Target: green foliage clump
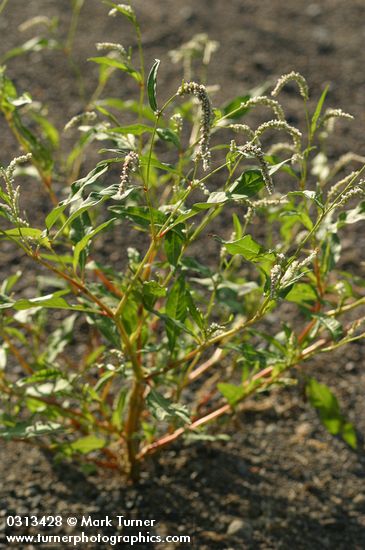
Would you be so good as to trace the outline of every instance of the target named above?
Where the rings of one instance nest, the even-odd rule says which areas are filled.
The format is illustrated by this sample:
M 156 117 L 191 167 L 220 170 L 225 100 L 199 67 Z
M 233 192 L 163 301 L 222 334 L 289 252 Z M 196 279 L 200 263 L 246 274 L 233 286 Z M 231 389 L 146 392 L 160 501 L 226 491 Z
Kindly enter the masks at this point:
M 112 15 L 126 17 L 137 32 L 138 55 L 113 42 L 96 45 L 103 54 L 90 59 L 100 67 L 97 89 L 83 111 L 66 124 L 65 132 L 77 126 L 82 134 L 62 164 L 62 178 L 73 183 L 62 198 L 52 182 L 61 172 L 58 162 L 59 133 L 43 109 L 28 93 L 19 93 L 3 66 L 0 77 L 0 109 L 25 154 L 1 169 L 3 185 L 0 191 L 1 245 L 8 240 L 37 266 L 40 293 L 28 298 L 18 293 L 19 271 L 3 280 L 0 293 L 0 348 L 1 436 L 49 447 L 58 457 L 78 459 L 84 467 L 102 466 L 123 470 L 136 480 L 142 460 L 179 437 L 210 438 L 207 427 L 211 421 L 235 412 L 246 397 L 305 378 L 308 398 L 329 431 L 356 448 L 356 431 L 342 414 L 334 393 L 298 368 L 318 354 L 324 354 L 363 337 L 361 311 L 364 281 L 340 269 L 342 228 L 365 219 L 363 166 L 348 174 L 347 165 L 365 160 L 352 154 L 329 163 L 324 150 L 336 118 L 350 118 L 342 110 L 324 109 L 327 88 L 311 113 L 307 82 L 298 72 L 282 76 L 270 96 L 247 93 L 214 109 L 207 85 L 193 81 L 195 58 L 202 58 L 203 74 L 217 45 L 202 34 L 172 53 L 173 61 L 183 61 L 186 79 L 169 99 L 157 85 L 160 65 L 157 59 L 146 77 L 139 23 L 131 6 L 108 2 Z M 21 176 L 30 178 L 36 175 L 50 196 L 50 208 L 43 222 L 34 227 L 20 205 L 22 191 L 15 181 Z M 47 26 L 50 36 L 36 39 L 8 53 L 3 60 L 44 48 L 61 49 L 70 57 L 81 2 L 74 2 L 74 14 L 66 45 L 58 39 L 55 21 Z M 303 99 L 303 130 L 288 124 L 283 106 L 276 97 L 289 82 L 296 84 Z M 119 71 L 136 83 L 139 98 L 127 100 L 102 96 L 110 78 Z M 79 173 L 95 142 L 105 142 L 101 159 L 87 175 Z M 244 122 L 254 108 L 270 110 L 273 117 L 254 130 Z M 101 256 L 93 247 L 95 240 L 104 238 L 107 247 Z M 124 267 L 114 265 L 109 254 L 117 248 Z M 282 320 L 282 310 L 290 308 L 292 321 Z M 12 371 L 15 364 L 22 368 L 22 376 Z M 128 113 L 134 123 L 121 122 Z M 288 137 L 278 143 L 277 134 Z M 275 324 L 266 322 L 275 315 Z

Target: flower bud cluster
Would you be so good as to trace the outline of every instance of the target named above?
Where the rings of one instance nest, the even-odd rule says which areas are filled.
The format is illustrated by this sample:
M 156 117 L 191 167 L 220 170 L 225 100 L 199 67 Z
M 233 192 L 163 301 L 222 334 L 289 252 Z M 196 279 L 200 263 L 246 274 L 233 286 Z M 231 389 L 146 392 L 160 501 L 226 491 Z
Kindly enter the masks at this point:
M 254 209 L 273 206 L 279 206 L 288 203 L 288 199 L 285 197 L 277 197 L 279 198 L 274 198 L 270 199 L 266 198 L 257 200 L 258 201 L 251 202 L 250 204 Z
M 347 186 L 351 181 L 355 179 L 359 172 L 357 171 L 353 171 L 345 177 L 339 181 L 337 182 L 329 189 L 327 197 L 327 202 L 331 202 L 340 191 L 340 189 Z
M 111 9 L 108 14 L 109 16 L 114 17 L 118 14 L 118 9 L 116 8 L 120 8 L 121 9 L 131 17 L 133 17 L 136 15 L 135 14 L 131 6 L 126 4 L 118 4 L 116 7 Z
M 183 126 L 183 118 L 180 113 L 175 113 L 177 114 L 172 115 L 170 120 L 171 120 L 173 127 L 173 128 L 177 133 L 181 133 Z
M 325 126 L 328 131 L 332 131 L 333 129 L 335 119 L 341 118 L 353 120 L 354 119 L 353 115 L 350 114 L 345 112 L 340 109 L 333 109 L 331 108 L 326 110 L 323 116 L 320 120 L 318 124 L 318 127 Z
M 117 52 L 122 58 L 126 58 L 128 54 L 127 53 L 126 49 L 122 45 L 118 43 L 105 42 L 101 42 L 96 44 L 96 49 L 99 51 L 108 51 Z
M 285 260 L 285 256 L 282 254 L 278 254 L 277 257 L 277 262 L 272 268 L 270 272 L 270 298 L 272 299 L 274 298 L 276 293 L 276 289 L 280 281 L 283 271 L 283 263 Z
M 259 139 L 262 135 L 262 134 L 268 130 L 273 129 L 281 131 L 285 131 L 290 134 L 293 140 L 294 146 L 296 151 L 299 152 L 301 151 L 301 145 L 302 133 L 296 128 L 290 125 L 286 121 L 276 120 L 271 120 L 260 125 L 257 129 L 255 133 L 255 139 Z
M 211 156 L 209 148 L 210 134 L 212 118 L 212 108 L 205 86 L 192 82 L 187 83 L 183 83 L 176 93 L 181 96 L 188 94 L 194 95 L 200 102 L 202 111 L 201 124 L 201 132 L 196 159 L 202 158 L 203 162 L 203 168 L 205 171 L 209 168 Z
M 219 323 L 214 322 L 210 324 L 206 332 L 208 337 L 218 336 L 218 335 L 223 333 L 225 329 L 226 328 L 222 325 L 217 324 Z
M 293 144 L 292 144 L 288 142 L 279 142 L 274 144 L 268 149 L 267 154 L 270 155 L 275 155 L 281 152 L 295 152 L 295 148 L 294 148 Z
M 94 122 L 97 118 L 97 114 L 93 111 L 87 111 L 85 112 L 75 116 L 65 125 L 64 130 L 67 131 L 72 128 L 85 124 L 88 124 Z
M 356 154 L 351 152 L 349 152 L 345 154 L 340 156 L 336 163 L 334 163 L 333 167 L 331 170 L 329 177 L 330 178 L 332 177 L 342 170 L 344 167 L 353 162 L 356 162 L 361 164 L 365 164 L 365 157 Z
M 29 153 L 15 158 L 12 160 L 6 169 L 1 169 L 1 173 L 5 183 L 6 192 L 9 200 L 9 204 L 1 204 L 2 209 L 7 211 L 9 215 L 15 223 L 24 227 L 28 227 L 29 225 L 27 221 L 21 217 L 19 206 L 20 186 L 14 187 L 14 173 L 18 165 L 28 162 L 32 158 L 32 154 Z
M 339 208 L 343 206 L 347 203 L 352 199 L 356 197 L 364 197 L 365 195 L 365 190 L 364 188 L 365 180 L 360 180 L 358 184 L 354 187 L 348 191 L 344 193 L 340 201 L 336 204 L 336 208 Z
M 132 173 L 136 171 L 139 167 L 139 157 L 137 153 L 130 151 L 125 158 L 123 165 L 120 179 L 119 194 L 122 195 L 130 183 L 130 177 Z
M 197 180 L 192 180 L 191 185 L 196 188 L 200 188 L 204 195 L 208 196 L 210 195 L 210 191 L 209 190 L 203 181 L 199 180 L 195 179 Z
M 272 109 L 274 113 L 279 120 L 285 121 L 285 115 L 282 107 L 279 102 L 266 96 L 258 96 L 250 99 L 246 102 L 241 105 L 248 108 L 259 105 L 263 105 L 268 107 Z
M 355 334 L 358 329 L 364 325 L 365 321 L 365 317 L 363 317 L 361 318 L 356 320 L 352 323 L 350 327 L 347 331 L 347 337 L 352 336 Z
M 280 77 L 274 89 L 271 93 L 272 96 L 275 97 L 279 94 L 282 89 L 287 83 L 291 81 L 295 81 L 298 85 L 299 91 L 304 100 L 309 100 L 309 92 L 307 83 L 304 77 L 299 73 L 294 71 L 284 75 Z
M 264 158 L 264 154 L 262 150 L 259 146 L 249 143 L 248 143 L 239 149 L 242 153 L 251 155 L 255 157 L 259 162 L 263 179 L 265 183 L 266 188 L 269 194 L 271 194 L 273 190 L 273 182 L 271 176 L 269 172 L 268 165 Z
M 27 154 L 14 158 L 10 163 L 6 170 L 6 175 L 8 179 L 9 179 L 11 183 L 13 180 L 14 173 L 18 165 L 23 164 L 31 160 L 32 159 L 32 155 L 31 153 L 27 153 Z
M 233 124 L 229 125 L 230 130 L 231 128 L 234 132 L 239 133 L 246 133 L 249 139 L 252 140 L 255 138 L 255 134 L 254 132 L 248 125 L 244 124 Z
M 291 263 L 281 280 L 281 287 L 283 288 L 291 283 L 294 277 L 299 273 L 301 269 L 309 265 L 314 259 L 318 254 L 318 250 L 314 250 L 305 259 L 300 262 L 296 260 Z

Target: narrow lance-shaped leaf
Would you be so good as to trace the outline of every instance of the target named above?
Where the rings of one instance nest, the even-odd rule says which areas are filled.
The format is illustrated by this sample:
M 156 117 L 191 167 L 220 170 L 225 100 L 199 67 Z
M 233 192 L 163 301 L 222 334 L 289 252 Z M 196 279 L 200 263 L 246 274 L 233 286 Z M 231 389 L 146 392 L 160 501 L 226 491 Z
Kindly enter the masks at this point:
M 160 138 L 162 140 L 168 142 L 173 143 L 178 150 L 181 146 L 179 137 L 176 132 L 175 132 L 168 128 L 164 129 L 162 128 L 158 128 L 157 130 L 157 134 Z
M 317 124 L 319 117 L 321 113 L 324 102 L 327 95 L 329 86 L 327 85 L 324 90 L 316 107 L 316 109 L 312 118 L 310 131 L 312 136 L 315 132 L 317 128 Z
M 176 281 L 169 292 L 166 304 L 166 328 L 169 344 L 170 352 L 174 349 L 177 337 L 180 332 L 180 330 L 177 324 L 169 321 L 170 320 L 182 322 L 185 320 L 187 313 L 187 299 L 186 297 L 187 293 L 185 280 L 183 276 L 180 276 Z
M 94 236 L 107 227 L 113 222 L 114 222 L 116 218 L 112 218 L 99 226 L 86 235 L 76 244 L 74 253 L 73 266 L 74 271 L 76 271 L 80 256 L 81 252 L 88 246 L 89 242 Z
M 181 234 L 175 231 L 169 231 L 166 235 L 164 245 L 167 258 L 169 263 L 174 266 L 177 266 L 178 260 L 179 260 L 184 240 Z
M 156 95 L 157 78 L 157 74 L 160 63 L 160 59 L 156 59 L 154 63 L 148 76 L 147 84 L 147 88 L 149 103 L 152 109 L 155 113 L 158 109 Z
M 104 66 L 115 68 L 127 73 L 134 78 L 137 82 L 141 82 L 141 77 L 140 73 L 131 67 L 124 63 L 115 59 L 109 57 L 105 57 L 101 56 L 102 57 L 93 57 L 88 59 L 88 60 Z
M 337 319 L 323 315 L 314 315 L 314 318 L 318 319 L 318 322 L 326 328 L 330 334 L 333 340 L 337 341 L 341 339 L 344 334 L 344 330 L 341 324 Z
M 23 298 L 16 301 L 11 300 L 7 297 L 5 298 L 0 296 L 0 309 L 9 309 L 11 308 L 19 311 L 37 307 L 55 309 L 60 309 L 80 311 L 88 311 L 87 307 L 69 304 L 63 297 L 63 295 L 68 294 L 69 290 L 62 290 L 51 294 L 39 297 L 27 299 Z
M 7 239 L 15 240 L 28 239 L 32 239 L 40 245 L 45 247 L 50 248 L 50 243 L 48 238 L 44 234 L 44 232 L 37 228 L 23 227 L 17 228 L 12 228 L 5 231 L 0 230 L 0 237 Z
M 45 49 L 57 49 L 61 48 L 60 43 L 55 40 L 37 36 L 37 37 L 32 38 L 20 46 L 14 48 L 9 51 L 2 57 L 1 61 L 2 63 L 14 57 L 30 52 L 38 52 Z
M 141 135 L 145 133 L 152 133 L 154 129 L 150 126 L 143 124 L 133 124 L 131 125 L 123 126 L 119 126 L 106 131 L 107 134 L 116 134 L 114 133 L 127 135 L 130 134 L 137 135 Z
M 72 187 L 71 193 L 69 197 L 63 201 L 48 214 L 45 221 L 46 226 L 48 230 L 50 230 L 62 214 L 68 205 L 79 200 L 82 196 L 82 192 L 85 187 L 92 184 L 100 178 L 108 169 L 108 165 L 100 163 L 88 174 L 83 178 L 78 180 L 72 184 L 71 189 Z

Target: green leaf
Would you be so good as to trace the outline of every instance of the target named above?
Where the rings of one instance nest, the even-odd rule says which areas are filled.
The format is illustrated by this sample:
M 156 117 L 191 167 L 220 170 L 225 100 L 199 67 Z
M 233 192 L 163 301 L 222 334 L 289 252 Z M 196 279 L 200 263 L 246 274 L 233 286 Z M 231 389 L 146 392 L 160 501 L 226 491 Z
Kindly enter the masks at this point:
M 325 316 L 325 315 L 316 314 L 312 316 L 317 319 L 318 319 L 319 323 L 327 329 L 331 336 L 333 340 L 337 341 L 342 338 L 344 334 L 344 330 L 340 322 L 336 319 L 332 317 Z
M 313 227 L 313 223 L 307 212 L 298 210 L 290 211 L 286 210 L 280 214 L 280 219 L 284 219 L 284 223 L 282 228 L 285 233 L 286 228 L 292 228 L 295 222 L 301 222 L 305 228 L 311 231 Z
M 28 397 L 42 397 L 52 395 L 56 395 L 57 393 L 64 392 L 71 389 L 71 386 L 69 381 L 63 378 L 58 379 L 54 380 L 33 386 L 26 389 L 25 395 Z
M 43 296 L 30 299 L 26 299 L 24 298 L 14 302 L 10 300 L 0 304 L 0 309 L 6 309 L 11 308 L 17 310 L 26 310 L 32 308 L 38 307 L 43 308 L 74 310 L 79 311 L 84 311 L 86 307 L 80 306 L 76 306 L 68 304 L 66 300 L 62 296 L 68 293 L 68 290 L 62 290 L 51 294 Z
M 176 148 L 180 150 L 181 146 L 180 140 L 178 136 L 175 132 L 170 129 L 166 128 L 166 129 L 161 128 L 157 128 L 156 133 L 157 131 L 157 134 L 163 141 L 170 142 L 175 145 Z
M 147 83 L 147 90 L 149 102 L 151 108 L 154 112 L 158 111 L 156 96 L 157 76 L 158 69 L 160 64 L 160 60 L 156 59 L 152 67 L 148 76 Z
M 351 224 L 356 223 L 365 219 L 365 201 L 361 201 L 355 208 L 345 212 L 341 212 L 339 216 L 339 225 L 341 226 L 347 224 Z
M 17 422 L 8 427 L 0 428 L 0 436 L 7 439 L 16 438 L 27 439 L 40 436 L 48 435 L 52 435 L 56 432 L 62 429 L 62 425 L 58 423 L 50 421 L 46 423 L 38 422 L 33 423 L 25 422 Z
M 328 233 L 326 237 L 322 244 L 321 265 L 320 263 L 321 272 L 325 275 L 333 270 L 340 258 L 341 250 L 341 241 L 336 233 Z
M 95 206 L 106 201 L 109 198 L 117 195 L 119 188 L 119 184 L 114 184 L 110 186 L 97 192 L 91 192 L 87 198 L 73 205 L 69 216 L 66 221 L 53 238 L 55 239 L 63 232 L 65 228 L 72 224 L 78 218 L 83 214 Z M 127 191 L 129 193 L 133 191 L 133 189 Z
M 230 119 L 236 119 L 241 117 L 248 112 L 249 109 L 243 105 L 243 106 L 240 105 L 246 103 L 250 99 L 250 95 L 242 95 L 238 96 L 223 106 L 223 115 Z
M 298 196 L 303 197 L 310 200 L 316 204 L 323 212 L 324 208 L 324 205 L 322 201 L 322 199 L 320 195 L 317 191 L 305 190 L 303 191 L 292 191 L 288 192 L 287 196 L 289 197 L 294 196 Z
M 102 57 L 94 57 L 88 58 L 88 60 L 105 66 L 110 67 L 116 68 L 128 74 L 134 78 L 137 82 L 141 83 L 141 74 L 133 68 L 126 64 L 113 58 L 101 56 Z
M 234 234 L 235 240 L 239 240 L 243 235 L 243 229 L 240 222 L 239 218 L 236 213 L 232 214 L 232 220 L 234 228 Z
M 196 216 L 196 215 L 205 210 L 218 206 L 217 204 L 211 203 L 213 204 L 207 203 L 197 203 L 192 206 L 192 208 L 187 210 L 179 215 L 169 227 L 169 229 L 170 229 L 192 217 Z M 209 198 L 214 194 L 215 193 L 212 193 Z
M 45 353 L 49 364 L 53 364 L 58 355 L 61 353 L 72 338 L 73 334 L 74 324 L 78 315 L 72 314 L 59 323 L 58 327 L 50 336 L 47 341 L 47 348 Z
M 219 383 L 217 386 L 218 389 L 222 394 L 231 406 L 235 405 L 238 401 L 244 397 L 245 393 L 245 388 L 242 386 L 237 386 L 232 384 L 226 383 Z
M 142 294 L 144 306 L 151 311 L 153 308 L 158 298 L 166 296 L 166 288 L 161 285 L 155 281 L 144 281 L 142 288 Z
M 172 318 L 181 321 L 185 320 L 186 314 L 186 285 L 184 277 L 180 275 L 173 285 L 168 294 L 166 305 L 166 314 Z
M 165 171 L 172 174 L 179 175 L 179 172 L 173 165 L 162 162 L 161 162 L 157 159 L 153 157 L 151 159 L 146 155 L 145 155 L 140 158 L 140 163 L 141 167 L 146 167 L 150 164 L 150 167 L 159 169 L 163 171 Z
M 190 291 L 188 289 L 186 293 L 186 298 L 189 311 L 190 314 L 192 318 L 200 329 L 202 330 L 204 329 L 206 324 L 202 313 L 196 305 L 194 301 Z
M 127 401 L 128 391 L 128 387 L 122 387 L 114 402 L 114 410 L 112 416 L 112 425 L 119 429 L 123 426 L 123 415 L 125 407 Z
M 124 309 L 122 315 L 122 320 L 125 328 L 128 334 L 132 334 L 136 329 L 138 325 L 139 319 L 138 315 L 139 305 L 140 305 L 139 300 L 140 296 L 136 293 L 132 293 L 129 299 L 125 304 Z
M 82 192 L 86 186 L 90 185 L 94 183 L 109 169 L 107 164 L 100 163 L 89 173 L 85 177 L 78 180 L 72 184 L 72 188 L 70 196 L 53 209 L 46 217 L 45 224 L 48 230 L 50 230 L 68 206 L 82 198 Z
M 131 220 L 141 227 L 146 228 L 150 227 L 151 219 L 151 211 L 152 213 L 154 222 L 157 227 L 162 227 L 166 220 L 166 215 L 160 211 L 155 209 L 151 209 L 151 210 L 147 207 L 132 206 L 128 207 L 118 206 L 113 206 L 109 209 L 120 218 L 125 219 Z
M 353 449 L 357 449 L 357 434 L 355 428 L 353 424 L 349 422 L 345 422 L 342 426 L 341 436 L 344 441 Z
M 316 292 L 314 288 L 310 285 L 306 283 L 297 283 L 292 286 L 290 291 L 285 295 L 285 299 L 288 301 L 301 304 L 308 302 L 318 301 L 318 297 Z
M 88 323 L 92 325 L 96 325 L 96 327 L 105 338 L 111 343 L 113 347 L 118 349 L 120 346 L 120 336 L 118 332 L 117 328 L 113 320 L 105 316 L 88 315 L 87 318 Z
M 53 124 L 44 116 L 36 112 L 32 111 L 30 114 L 31 118 L 37 122 L 41 129 L 43 133 L 45 138 L 47 138 L 50 143 L 55 150 L 59 144 L 59 134 L 57 130 Z
M 40 141 L 36 135 L 27 127 L 23 123 L 23 122 L 17 110 L 12 115 L 12 120 L 20 138 L 21 143 L 26 150 L 32 154 L 33 162 L 36 162 L 42 170 L 44 172 L 49 175 L 52 170 L 53 164 L 52 152 L 50 148 Z
M 75 272 L 76 272 L 81 252 L 87 247 L 91 239 L 100 232 L 106 228 L 112 223 L 114 222 L 116 218 L 113 218 L 100 225 L 82 238 L 76 245 L 74 251 L 73 264 L 73 268 Z
M 20 96 L 14 99 L 9 99 L 9 103 L 14 106 L 17 107 L 21 107 L 32 103 L 32 99 L 30 95 L 27 93 L 25 93 Z
M 311 125 L 310 132 L 312 136 L 313 136 L 317 128 L 317 123 L 321 113 L 323 106 L 324 102 L 328 92 L 329 86 L 327 85 L 322 93 L 317 105 L 311 121 Z
M 0 287 L 0 293 L 3 294 L 9 294 L 14 286 L 22 276 L 22 273 L 19 269 L 17 272 L 4 279 Z
M 211 277 L 213 276 L 213 272 L 207 266 L 200 263 L 199 261 L 192 257 L 188 256 L 184 256 L 181 260 L 181 264 L 182 264 L 184 270 L 190 270 L 194 272 L 198 273 L 204 277 Z
M 53 39 L 49 39 L 42 37 L 34 37 L 24 43 L 20 46 L 14 48 L 7 52 L 2 58 L 1 62 L 4 62 L 10 59 L 29 52 L 36 52 L 40 51 L 44 49 L 52 49 L 52 50 L 61 48 L 60 43 Z
M 71 443 L 70 446 L 73 451 L 83 454 L 87 454 L 93 451 L 98 450 L 106 446 L 106 440 L 97 437 L 93 435 L 89 435 L 79 439 Z
M 100 391 L 110 379 L 115 377 L 117 371 L 113 370 L 108 370 L 102 374 L 98 379 L 93 389 L 96 392 L 100 392 Z
M 265 185 L 262 175 L 261 171 L 252 169 L 243 172 L 239 178 L 233 182 L 229 189 L 229 192 L 235 195 L 243 196 L 252 197 L 258 193 Z
M 143 124 L 131 124 L 133 125 L 129 125 L 121 127 L 115 127 L 111 129 L 106 131 L 107 134 L 111 134 L 116 133 L 126 135 L 126 134 L 137 135 L 141 135 L 148 132 L 148 133 L 152 133 L 154 129 L 150 126 Z
M 173 285 L 168 294 L 168 296 L 165 309 L 167 318 L 181 322 L 185 320 L 187 313 L 187 294 L 186 285 L 184 277 L 180 275 Z M 167 322 L 166 324 L 166 328 L 169 344 L 170 352 L 174 349 L 177 337 L 181 330 L 176 324 Z
M 178 404 L 173 403 L 162 395 L 153 389 L 151 389 L 146 399 L 148 406 L 152 414 L 156 419 L 160 421 L 166 420 L 177 420 L 184 424 L 190 424 L 191 422 L 188 410 L 184 405 Z
M 18 239 L 26 238 L 33 239 L 39 244 L 48 248 L 50 248 L 50 243 L 48 238 L 44 236 L 44 232 L 38 229 L 34 228 L 24 227 L 14 228 L 4 231 L 0 230 L 0 236 L 9 237 L 9 238 Z
M 51 368 L 45 368 L 37 371 L 33 374 L 27 377 L 20 380 L 16 385 L 21 386 L 28 384 L 35 384 L 41 382 L 52 380 L 55 380 L 62 377 L 63 373 L 59 369 Z
M 104 345 L 100 345 L 102 346 L 98 346 L 90 352 L 87 356 L 84 361 L 85 366 L 89 367 L 94 365 L 98 359 L 100 357 L 101 357 L 104 352 L 106 348 Z
M 344 417 L 342 416 L 337 398 L 325 384 L 321 384 L 312 377 L 307 383 L 306 390 L 308 397 L 312 406 L 318 410 L 319 416 L 323 424 L 332 435 L 338 435 L 350 446 L 355 449 L 357 446 L 357 441 L 356 432 L 352 424 L 346 421 Z
M 242 238 L 237 240 L 229 241 L 222 241 L 222 243 L 228 252 L 233 255 L 238 255 L 242 256 L 246 260 L 255 262 L 259 261 L 264 260 L 274 259 L 274 255 L 271 253 L 265 251 L 262 246 L 253 239 L 251 235 L 246 235 Z
M 168 261 L 172 265 L 176 267 L 181 254 L 182 246 L 184 242 L 184 238 L 182 236 L 179 232 L 170 230 L 166 233 L 164 241 L 164 247 Z M 176 230 L 180 226 L 175 226 Z
M 96 106 L 107 106 L 122 111 L 127 111 L 135 113 L 138 115 L 140 112 L 140 105 L 138 101 L 132 100 L 124 100 L 117 98 L 104 98 L 106 99 L 101 99 L 96 102 Z M 143 106 L 141 112 L 144 118 L 149 120 L 155 123 L 155 117 L 148 106 Z
M 300 179 L 299 175 L 290 165 L 290 159 L 285 160 L 281 162 L 279 157 L 275 155 L 265 155 L 264 158 L 266 162 L 270 165 L 269 170 L 270 175 L 274 174 L 280 170 L 283 172 L 287 173 L 296 179 Z

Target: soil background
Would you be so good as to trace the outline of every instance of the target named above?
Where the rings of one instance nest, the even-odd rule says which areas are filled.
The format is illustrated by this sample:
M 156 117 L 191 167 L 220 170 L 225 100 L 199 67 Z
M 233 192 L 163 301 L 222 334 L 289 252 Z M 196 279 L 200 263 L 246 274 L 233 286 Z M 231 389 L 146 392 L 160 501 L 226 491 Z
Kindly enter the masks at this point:
M 343 407 L 359 431 L 359 450 L 355 452 L 327 434 L 314 413 L 303 400 L 297 389 L 265 395 L 250 402 L 234 422 L 223 429 L 232 437 L 228 442 L 179 444 L 151 462 L 139 485 L 133 488 L 108 473 L 85 477 L 71 467 L 54 467 L 51 459 L 35 450 L 10 443 L 1 443 L 1 515 L 10 514 L 119 514 L 158 519 L 160 532 L 168 534 L 194 534 L 194 547 L 202 550 L 275 549 L 365 549 L 365 459 L 363 438 L 365 434 L 365 395 L 364 344 L 353 344 L 341 352 L 306 366 L 333 388 Z M 313 97 L 318 97 L 325 83 L 330 85 L 328 105 L 350 111 L 356 117 L 352 123 L 339 123 L 337 137 L 328 152 L 330 157 L 352 150 L 365 155 L 365 48 L 365 4 L 363 0 L 324 0 L 313 4 L 305 1 L 255 0 L 183 0 L 134 0 L 133 4 L 141 22 L 148 66 L 157 58 L 161 59 L 159 94 L 165 98 L 179 86 L 182 76 L 179 68 L 171 63 L 167 52 L 202 31 L 221 44 L 210 69 L 209 84 L 220 84 L 215 102 L 232 98 L 294 69 L 306 75 Z M 19 90 L 29 90 L 34 98 L 48 104 L 51 118 L 59 129 L 82 108 L 77 80 L 64 56 L 57 52 L 41 52 L 8 61 L 8 69 Z M 97 0 L 86 0 L 80 19 L 74 54 L 86 82 L 85 93 L 90 96 L 95 84 L 97 68 L 84 60 L 96 54 L 94 44 L 100 40 L 135 45 L 127 22 L 120 18 L 107 18 L 107 7 Z M 70 1 L 39 0 L 32 2 L 11 0 L 0 18 L 1 54 L 31 37 L 35 31 L 19 32 L 18 25 L 30 17 L 42 14 L 59 17 L 61 33 L 66 33 L 70 18 Z M 349 250 L 345 252 L 345 268 L 359 272 L 364 255 L 364 226 L 359 223 L 348 237 Z M 41 190 L 29 187 L 22 191 L 27 208 L 37 216 L 49 208 Z M 8 162 L 17 150 L 2 122 L 0 162 Z M 132 85 L 124 80 L 113 80 L 107 94 L 128 99 Z M 19 268 L 19 257 L 9 248 L 1 255 L 2 270 Z M 285 100 L 295 124 L 299 100 L 288 88 Z M 151 548 L 155 546 L 139 545 L 134 548 Z M 97 544 L 100 549 L 111 546 Z

